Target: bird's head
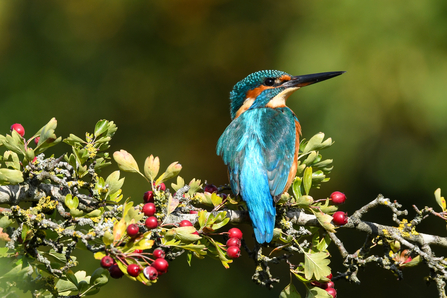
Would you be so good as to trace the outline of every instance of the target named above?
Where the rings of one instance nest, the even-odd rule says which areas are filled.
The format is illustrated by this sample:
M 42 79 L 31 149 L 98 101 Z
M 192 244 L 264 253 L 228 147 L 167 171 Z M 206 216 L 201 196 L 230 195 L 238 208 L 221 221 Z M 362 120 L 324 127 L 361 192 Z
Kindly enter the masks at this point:
M 284 72 L 276 70 L 263 70 L 251 74 L 236 84 L 230 94 L 231 105 L 230 109 L 232 119 L 236 118 L 245 111 L 252 108 L 268 107 L 275 108 L 285 106 L 286 99 L 295 91 L 302 87 L 315 83 L 326 80 L 344 73 L 343 71 L 319 73 L 299 76 L 293 76 Z

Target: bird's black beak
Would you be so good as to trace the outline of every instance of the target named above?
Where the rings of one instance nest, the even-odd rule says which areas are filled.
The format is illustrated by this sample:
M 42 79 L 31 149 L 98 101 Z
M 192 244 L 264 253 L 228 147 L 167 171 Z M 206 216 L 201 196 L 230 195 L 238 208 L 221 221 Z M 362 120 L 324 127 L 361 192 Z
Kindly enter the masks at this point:
M 291 80 L 290 80 L 286 82 L 281 86 L 287 87 L 285 88 L 302 87 L 307 86 L 316 83 L 335 77 L 340 75 L 344 73 L 346 71 L 338 71 L 334 72 L 328 72 L 311 74 L 291 77 Z

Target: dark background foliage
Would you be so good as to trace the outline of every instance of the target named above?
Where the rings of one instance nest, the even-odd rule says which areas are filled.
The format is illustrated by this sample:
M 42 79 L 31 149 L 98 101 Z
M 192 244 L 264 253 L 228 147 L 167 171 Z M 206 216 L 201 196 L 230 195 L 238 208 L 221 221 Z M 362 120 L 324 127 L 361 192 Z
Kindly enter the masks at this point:
M 193 176 L 220 185 L 227 182 L 226 169 L 214 152 L 217 139 L 230 121 L 228 110 L 228 94 L 234 84 L 248 74 L 261 69 L 280 69 L 296 75 L 316 72 L 346 70 L 343 76 L 299 91 L 289 99 L 289 105 L 300 118 L 305 139 L 322 130 L 337 143 L 324 155 L 336 160 L 332 178 L 315 196 L 326 197 L 334 190 L 344 191 L 349 198 L 343 208 L 351 213 L 379 193 L 403 203 L 404 207 L 434 205 L 433 190 L 445 185 L 446 150 L 447 74 L 447 2 L 438 0 L 356 1 L 266 1 L 197 0 L 147 1 L 126 0 L 10 1 L 2 0 L 0 6 L 0 100 L 3 113 L 0 122 L 1 132 L 6 133 L 12 123 L 19 122 L 25 126 L 28 138 L 52 117 L 59 119 L 58 134 L 65 137 L 70 133 L 81 134 L 92 129 L 97 120 L 104 118 L 115 121 L 119 128 L 111 149 L 127 149 L 141 163 L 148 154 L 160 155 L 163 167 L 177 160 L 185 167 L 181 174 L 188 182 Z M 238 259 L 230 270 L 224 270 L 218 262 L 194 260 L 192 269 L 178 258 L 156 286 L 147 288 L 123 279 L 105 287 L 97 297 L 153 295 L 157 297 L 250 297 L 256 295 L 276 297 L 288 280 L 288 274 L 282 275 L 282 284 L 270 292 L 251 283 L 252 262 Z M 391 297 L 397 292 L 408 297 L 435 297 L 434 284 L 426 289 L 422 277 L 428 273 L 421 268 L 407 269 L 406 279 L 399 282 L 391 273 L 372 267 L 360 275 L 362 286 L 349 285 L 342 281 L 336 283 L 340 297 Z M 142 179 L 127 175 L 124 193 L 139 202 L 148 187 Z M 340 231 L 352 252 L 362 240 L 348 231 Z M 443 222 L 435 221 L 425 226 L 425 231 L 445 234 Z M 372 214 L 370 220 L 389 223 L 390 214 L 386 211 Z M 88 253 L 84 255 L 85 269 L 93 271 L 97 264 Z M 334 271 L 342 268 L 334 250 Z

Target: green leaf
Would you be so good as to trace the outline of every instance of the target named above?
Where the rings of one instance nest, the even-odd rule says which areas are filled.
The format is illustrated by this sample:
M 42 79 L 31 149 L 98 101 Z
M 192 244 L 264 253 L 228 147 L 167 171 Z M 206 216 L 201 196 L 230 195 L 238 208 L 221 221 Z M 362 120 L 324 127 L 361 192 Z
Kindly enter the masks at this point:
M 180 176 L 177 176 L 177 184 L 171 183 L 171 188 L 172 186 L 173 190 L 177 192 L 177 191 L 185 185 L 184 179 Z
M 328 140 L 323 141 L 324 137 L 324 133 L 320 132 L 312 137 L 307 143 L 304 149 L 303 150 L 303 154 L 312 151 L 317 151 L 323 149 L 332 145 L 333 143 L 331 138 L 326 139 Z
M 79 144 L 77 143 L 84 144 L 88 143 L 79 137 L 73 134 L 70 134 L 68 138 L 64 139 L 63 142 L 71 146 L 75 146 Z
M 309 165 L 316 159 L 318 154 L 317 153 L 316 151 L 311 151 L 307 157 L 302 163 L 308 165 Z
M 110 174 L 107 178 L 105 182 L 106 185 L 108 185 L 108 193 L 111 194 L 115 193 L 122 188 L 125 178 L 119 179 L 120 177 L 120 172 L 118 171 L 114 171 L 114 172 Z
M 25 147 L 23 138 L 16 132 L 18 131 L 13 130 L 10 135 L 6 135 L 6 136 L 3 143 L 7 149 L 14 151 L 15 153 L 25 155 Z
M 331 223 L 332 219 L 332 216 L 329 215 L 322 212 L 317 211 L 313 211 L 313 212 L 321 226 L 327 230 L 327 231 L 335 233 L 335 226 Z
M 124 171 L 129 172 L 140 173 L 138 165 L 132 155 L 125 150 L 122 150 L 114 152 L 113 157 L 114 159 L 117 163 L 119 168 Z
M 214 206 L 217 206 L 221 204 L 222 202 L 222 198 L 215 193 L 212 193 L 211 196 L 211 200 Z
M 292 283 L 291 283 L 285 287 L 281 292 L 279 296 L 281 298 L 301 298 L 301 296 Z
M 312 287 L 314 288 L 310 288 L 307 293 L 306 298 L 333 298 L 327 291 L 321 288 L 317 287 Z
M 94 131 L 94 136 L 97 137 L 102 134 L 106 132 L 108 129 L 108 121 L 106 120 L 101 120 L 96 123 Z
M 196 192 L 202 188 L 201 185 L 201 180 L 196 179 L 192 179 L 189 184 L 190 188 L 188 192 L 189 196 L 192 197 Z
M 442 209 L 443 213 L 446 209 L 446 202 L 445 198 L 441 196 L 441 189 L 439 188 L 434 192 L 435 198 L 438 204 Z
M 296 199 L 296 204 L 304 207 L 307 206 L 311 205 L 314 201 L 312 197 L 308 195 L 303 195 L 305 196 L 300 196 L 300 197 Z
M 153 241 L 155 240 L 146 239 L 148 238 L 143 238 L 143 239 L 135 243 L 132 247 L 132 251 L 136 250 L 137 249 L 143 250 L 147 250 L 152 248 L 155 242 Z
M 76 196 L 74 197 L 73 198 L 71 194 L 67 194 L 65 198 L 65 205 L 70 209 L 76 209 L 79 205 L 79 200 Z
M 171 229 L 175 234 L 175 238 L 182 241 L 192 242 L 198 240 L 202 238 L 200 235 L 194 234 L 193 233 L 197 231 L 193 226 L 187 226 L 183 227 L 180 227 Z
M 170 193 L 169 195 L 168 202 L 167 207 L 168 205 L 167 212 L 166 216 L 167 215 L 171 214 L 177 207 L 179 205 L 180 201 L 172 195 Z
M 0 183 L 18 184 L 24 181 L 22 171 L 10 169 L 2 168 L 0 170 Z
M 320 280 L 320 279 L 325 277 L 331 273 L 331 268 L 327 265 L 330 263 L 329 256 L 328 252 L 315 252 L 309 251 L 311 252 L 304 253 L 305 258 L 304 267 L 305 279 L 311 279 L 314 275 L 316 280 Z
M 107 269 L 101 268 L 97 268 L 93 273 L 91 276 L 90 283 L 92 285 L 102 286 L 108 283 L 109 278 L 109 273 Z
M 303 183 L 305 194 L 308 195 L 311 187 L 312 185 L 312 167 L 307 167 L 305 171 L 304 172 L 303 179 Z
M 160 162 L 158 157 L 153 157 L 155 156 L 151 155 L 150 156 L 146 158 L 144 165 L 144 174 L 149 180 L 154 181 L 156 177 L 158 174 L 160 166 Z
M 172 163 L 171 163 L 163 174 L 156 180 L 155 184 L 156 186 L 163 182 L 168 180 L 178 175 L 182 168 L 181 164 L 177 163 L 179 162 L 174 162 Z
M 20 161 L 18 156 L 15 152 L 8 150 L 6 151 L 5 151 L 3 156 L 4 158 L 5 165 L 10 168 L 17 170 L 20 170 Z
M 57 290 L 59 293 L 64 292 L 66 292 L 77 291 L 78 289 L 77 285 L 73 284 L 71 281 L 63 279 L 59 279 L 56 284 L 55 286 Z
M 296 177 L 293 183 L 292 188 L 295 198 L 298 198 L 302 196 L 301 190 L 301 186 L 302 180 L 300 177 Z
M 103 236 L 102 239 L 105 245 L 108 246 L 113 243 L 113 235 L 110 231 L 106 231 Z

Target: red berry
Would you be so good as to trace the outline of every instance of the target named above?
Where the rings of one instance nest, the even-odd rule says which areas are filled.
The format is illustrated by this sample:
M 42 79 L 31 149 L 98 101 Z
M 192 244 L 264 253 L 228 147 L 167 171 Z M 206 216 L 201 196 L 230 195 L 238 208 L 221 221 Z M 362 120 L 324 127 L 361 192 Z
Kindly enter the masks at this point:
M 158 225 L 158 221 L 156 217 L 155 216 L 151 216 L 147 218 L 145 222 L 145 226 L 150 229 L 153 229 L 157 227 Z
M 150 216 L 154 215 L 156 211 L 156 207 L 154 203 L 147 203 L 143 206 L 142 210 L 145 216 Z
M 37 145 L 40 139 L 40 137 L 36 137 L 34 140 L 35 144 Z
M 236 238 L 241 239 L 243 238 L 243 234 L 240 229 L 236 228 L 232 228 L 228 231 L 229 237 L 230 238 Z
M 140 266 L 136 264 L 130 264 L 127 268 L 127 272 L 130 276 L 137 277 L 139 274 L 141 270 Z
M 163 183 L 158 183 L 160 184 L 156 185 L 156 189 L 160 190 L 161 191 L 165 191 L 166 189 L 166 187 L 164 183 L 162 182 Z
M 34 157 L 32 161 L 32 163 L 35 163 L 37 161 L 37 157 Z
M 119 265 L 114 264 L 108 269 L 111 277 L 116 279 L 121 278 L 124 274 L 120 269 L 118 266 Z
M 101 267 L 106 268 L 110 268 L 114 263 L 114 259 L 109 256 L 104 256 L 101 260 L 100 262 L 101 266 Z
M 152 263 L 152 267 L 153 267 L 158 271 L 159 275 L 166 273 L 168 269 L 169 265 L 167 261 L 163 258 L 158 258 Z
M 134 237 L 135 236 L 139 233 L 139 229 L 138 225 L 134 224 L 129 224 L 131 225 L 128 225 L 127 229 L 127 233 L 130 237 Z
M 145 203 L 154 202 L 154 195 L 153 191 L 148 191 L 144 194 L 143 199 Z
M 230 246 L 229 248 L 228 246 L 227 253 L 228 257 L 232 259 L 239 258 L 241 254 L 240 249 L 239 247 L 235 246 Z
M 333 214 L 333 223 L 336 225 L 343 225 L 347 223 L 348 222 L 348 218 L 347 213 L 340 211 L 338 211 Z
M 156 280 L 158 277 L 158 271 L 154 268 L 155 267 L 149 266 L 143 269 L 143 273 L 147 279 L 152 280 Z
M 326 290 L 328 293 L 330 295 L 334 298 L 338 297 L 337 296 L 337 293 L 335 289 L 333 288 L 327 288 Z
M 346 201 L 346 197 L 344 193 L 338 191 L 334 191 L 330 196 L 331 200 L 332 200 L 333 204 L 337 205 L 342 204 Z
M 208 184 L 204 187 L 204 191 L 210 193 L 214 193 L 218 191 L 218 189 L 215 185 L 211 184 Z
M 144 251 L 140 249 L 136 249 L 132 252 L 135 253 L 139 254 L 143 252 Z
M 165 258 L 165 254 L 164 250 L 163 250 L 159 248 L 157 250 L 156 248 L 153 252 L 153 256 L 156 258 L 163 258 L 163 259 Z
M 20 124 L 18 123 L 13 124 L 10 128 L 11 132 L 14 130 L 21 136 L 23 137 L 25 135 L 25 131 L 24 127 Z
M 227 247 L 236 246 L 240 248 L 241 246 L 241 240 L 238 238 L 230 238 L 226 243 L 226 245 Z
M 180 227 L 193 226 L 193 224 L 188 220 L 182 220 L 179 224 Z
M 325 283 L 326 288 L 334 288 L 335 285 L 334 282 L 330 281 L 330 282 Z
M 198 214 L 198 211 L 194 210 L 190 210 L 189 213 L 190 214 Z
M 327 278 L 331 280 L 332 280 L 333 276 L 332 273 L 327 276 L 325 277 Z

